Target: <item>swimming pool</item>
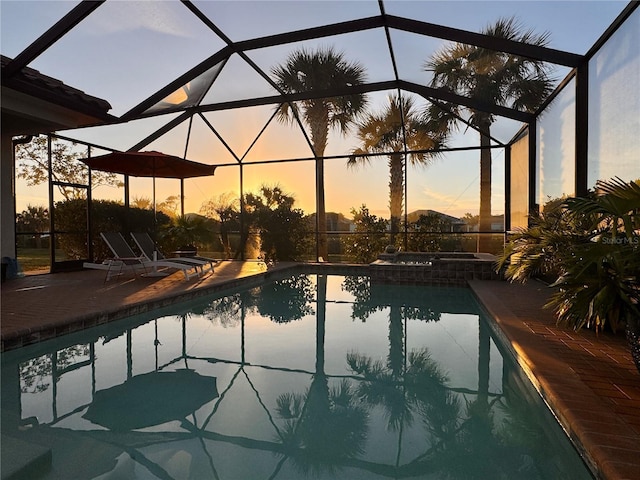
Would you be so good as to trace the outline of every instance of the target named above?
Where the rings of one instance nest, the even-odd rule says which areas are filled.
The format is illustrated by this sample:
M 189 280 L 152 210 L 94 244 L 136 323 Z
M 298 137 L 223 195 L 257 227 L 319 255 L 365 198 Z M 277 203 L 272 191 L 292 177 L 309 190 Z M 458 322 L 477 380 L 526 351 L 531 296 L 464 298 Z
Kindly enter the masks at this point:
M 2 470 L 13 461 L 11 443 L 44 455 L 39 463 L 29 460 L 44 478 L 102 479 L 237 479 L 532 478 L 593 478 L 549 411 L 493 339 L 484 314 L 467 288 L 371 285 L 367 277 L 301 274 L 272 280 L 264 285 L 129 319 L 2 354 Z M 24 478 L 38 478 L 30 471 Z

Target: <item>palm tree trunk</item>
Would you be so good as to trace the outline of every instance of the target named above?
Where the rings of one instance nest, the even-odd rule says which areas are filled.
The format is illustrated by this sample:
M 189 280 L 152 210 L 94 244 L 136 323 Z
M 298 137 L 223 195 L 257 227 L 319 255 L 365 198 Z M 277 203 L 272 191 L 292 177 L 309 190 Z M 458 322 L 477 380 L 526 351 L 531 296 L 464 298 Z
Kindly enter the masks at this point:
M 389 312 L 389 332 L 388 336 L 389 342 L 389 352 L 387 360 L 387 365 L 396 380 L 401 377 L 403 373 L 404 361 L 405 356 L 404 347 L 404 328 L 402 316 L 402 311 L 399 305 L 391 304 Z
M 324 176 L 324 159 L 320 157 L 316 159 L 316 204 L 317 226 L 318 233 L 317 242 L 317 256 L 327 260 L 328 255 L 327 234 L 327 227 L 325 205 Z
M 404 180 L 403 155 L 400 153 L 394 153 L 390 158 L 389 163 L 390 181 L 389 185 L 390 197 L 389 204 L 391 220 L 391 244 L 395 245 L 396 236 L 400 230 L 400 221 L 402 213 L 404 194 Z
M 491 231 L 491 201 L 492 197 L 491 184 L 492 160 L 490 146 L 490 121 L 487 119 L 482 119 L 479 123 L 481 152 L 480 165 L 480 195 L 479 218 L 479 232 L 487 232 Z M 491 249 L 491 235 L 479 233 L 478 237 L 477 252 L 489 252 Z
M 311 130 L 311 139 L 314 148 L 316 160 L 316 222 L 318 235 L 317 238 L 317 256 L 326 260 L 328 256 L 327 233 L 327 227 L 325 205 L 324 172 L 324 154 L 327 142 L 329 119 L 327 109 L 320 105 L 319 108 L 310 108 L 308 111 L 309 123 Z

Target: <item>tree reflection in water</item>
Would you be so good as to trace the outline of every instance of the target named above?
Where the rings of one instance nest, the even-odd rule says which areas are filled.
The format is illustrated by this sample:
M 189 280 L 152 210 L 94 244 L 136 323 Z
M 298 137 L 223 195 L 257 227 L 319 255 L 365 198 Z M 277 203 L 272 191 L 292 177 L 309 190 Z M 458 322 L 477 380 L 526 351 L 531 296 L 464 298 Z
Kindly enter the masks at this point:
M 277 415 L 286 422 L 281 432 L 285 450 L 295 466 L 305 475 L 310 473 L 317 474 L 324 472 L 335 474 L 340 463 L 346 459 L 355 458 L 364 452 L 368 431 L 367 408 L 358 398 L 350 382 L 344 378 L 337 386 L 329 388 L 327 377 L 323 375 L 315 375 L 309 388 L 305 394 L 287 393 L 280 395 L 277 400 Z
M 89 345 L 75 345 L 56 351 L 54 355 L 48 354 L 33 358 L 20 364 L 21 393 L 34 393 L 46 391 L 50 387 L 51 376 L 54 369 L 52 364 L 55 362 L 56 369 L 63 370 L 73 364 L 78 362 L 80 358 L 88 358 L 90 351 Z
M 202 312 L 205 317 L 215 325 L 219 325 L 225 328 L 231 328 L 239 326 L 242 320 L 242 312 L 245 301 L 249 296 L 247 292 L 238 292 L 240 293 L 231 294 L 215 299 L 207 303 Z
M 281 439 L 294 465 L 305 474 L 326 472 L 335 473 L 341 460 L 357 457 L 364 452 L 368 429 L 367 410 L 357 398 L 349 380 L 343 379 L 337 387 L 330 388 L 325 370 L 325 351 L 326 298 L 327 280 L 326 276 L 318 275 L 317 284 L 316 347 L 316 368 L 310 385 L 305 394 L 287 393 L 280 395 L 277 400 L 277 412 L 280 418 L 286 421 L 281 433 Z
M 388 430 L 398 433 L 397 475 L 401 477 L 436 470 L 445 478 L 476 479 L 511 478 L 516 471 L 519 478 L 539 478 L 540 471 L 531 467 L 533 463 L 526 452 L 531 452 L 530 445 L 521 442 L 511 443 L 515 438 L 540 437 L 540 428 L 526 421 L 527 416 L 512 417 L 514 412 L 501 403 L 505 420 L 498 429 L 494 416 L 494 405 L 503 399 L 495 394 L 493 402 L 489 402 L 489 360 L 490 338 L 486 325 L 479 321 L 478 390 L 461 393 L 449 386 L 449 378 L 442 368 L 430 355 L 428 349 L 422 348 L 406 352 L 406 320 L 439 321 L 446 305 L 439 296 L 443 291 L 426 295 L 411 288 L 395 289 L 391 286 L 370 286 L 368 277 L 347 277 L 341 286 L 357 299 L 352 309 L 352 318 L 365 322 L 374 312 L 388 310 L 389 319 L 389 349 L 386 362 L 355 352 L 348 353 L 346 360 L 349 370 L 363 379 L 356 388 L 357 397 L 371 407 L 383 408 Z M 424 432 L 424 453 L 404 466 L 399 463 L 405 429 L 420 425 Z
M 455 428 L 460 411 L 460 402 L 457 396 L 446 388 L 447 377 L 437 363 L 431 358 L 427 349 L 410 351 L 406 370 L 399 374 L 380 361 L 375 361 L 370 357 L 354 353 L 347 354 L 347 364 L 353 373 L 363 377 L 364 381 L 360 383 L 357 390 L 358 396 L 371 405 L 384 407 L 388 428 L 393 431 L 398 431 L 404 426 L 413 425 L 415 414 L 426 420 L 425 426 L 434 434 L 441 438 L 447 438 Z
M 313 309 L 311 305 L 314 299 L 312 283 L 308 275 L 298 275 L 288 278 L 274 281 L 253 290 L 252 304 L 262 316 L 264 316 L 277 323 L 287 323 L 295 320 L 299 320 L 308 315 L 313 314 Z
M 430 356 L 426 348 L 409 352 L 406 371 L 400 376 L 396 376 L 388 366 L 367 356 L 354 353 L 348 355 L 347 362 L 353 373 L 364 378 L 356 390 L 357 397 L 371 406 L 378 406 L 384 408 L 388 429 L 398 433 L 400 451 L 404 429 L 419 423 L 424 430 L 424 453 L 405 465 L 398 465 L 397 472 L 398 478 L 436 470 L 445 478 L 466 479 L 511 479 L 516 474 L 519 479 L 540 478 L 541 471 L 537 468 L 530 453 L 535 452 L 534 444 L 541 445 L 542 431 L 524 408 L 515 411 L 505 404 L 499 404 L 505 417 L 500 427 L 496 426 L 493 409 L 500 397 L 496 396 L 494 403 L 486 403 L 480 394 L 474 400 L 468 400 L 449 386 L 447 377 L 440 366 Z M 538 448 L 536 459 L 539 464 L 544 462 L 545 455 L 550 457 L 553 452 L 543 452 Z
M 436 363 L 432 361 L 427 350 L 411 352 L 405 359 L 405 320 L 440 321 L 441 312 L 433 309 L 426 298 L 414 294 L 412 289 L 389 289 L 389 286 L 378 288 L 370 286 L 369 277 L 346 277 L 341 287 L 357 298 L 352 308 L 352 318 L 358 318 L 364 322 L 374 312 L 389 309 L 389 349 L 386 365 L 379 361 L 374 362 L 371 358 L 355 353 L 347 354 L 347 364 L 353 373 L 363 376 L 365 380 L 358 389 L 359 395 L 373 405 L 379 405 L 384 408 L 389 428 L 394 431 L 400 430 L 403 424 L 411 426 L 417 405 L 419 393 L 434 394 L 438 384 L 442 386 L 448 379 Z M 453 397 L 447 401 L 454 401 Z

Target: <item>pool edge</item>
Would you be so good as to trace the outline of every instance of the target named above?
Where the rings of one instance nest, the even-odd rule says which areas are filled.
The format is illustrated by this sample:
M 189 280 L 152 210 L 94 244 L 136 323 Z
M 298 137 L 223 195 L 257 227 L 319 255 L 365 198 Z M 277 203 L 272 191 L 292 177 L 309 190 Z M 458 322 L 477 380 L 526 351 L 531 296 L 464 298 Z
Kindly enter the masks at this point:
M 552 350 L 541 338 L 539 334 L 532 330 L 521 316 L 512 311 L 504 297 L 498 297 L 490 282 L 482 281 L 470 281 L 469 287 L 480 304 L 492 319 L 491 328 L 516 361 L 563 428 L 596 479 L 631 479 L 630 470 L 640 468 L 640 461 L 636 455 L 635 465 L 616 459 L 615 449 L 624 450 L 623 443 L 604 445 L 601 436 L 588 422 L 597 419 L 600 424 L 608 425 L 611 431 L 629 432 L 629 425 L 604 405 L 601 397 L 595 394 L 583 381 L 578 373 Z M 636 444 L 640 445 L 640 435 L 629 435 L 636 438 Z M 536 288 L 532 285 L 517 286 L 523 289 Z

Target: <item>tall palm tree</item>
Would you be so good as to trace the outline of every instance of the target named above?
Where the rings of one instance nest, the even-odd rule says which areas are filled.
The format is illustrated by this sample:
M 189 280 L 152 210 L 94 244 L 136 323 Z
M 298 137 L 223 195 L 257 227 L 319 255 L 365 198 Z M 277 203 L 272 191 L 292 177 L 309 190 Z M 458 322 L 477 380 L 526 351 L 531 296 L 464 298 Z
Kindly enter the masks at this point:
M 413 98 L 404 96 L 390 95 L 388 104 L 380 114 L 368 114 L 358 125 L 358 137 L 361 142 L 361 146 L 353 150 L 352 155 L 346 164 L 353 168 L 370 162 L 369 154 L 390 152 L 388 164 L 390 177 L 389 186 L 389 202 L 391 225 L 392 245 L 395 241 L 395 237 L 399 230 L 404 198 L 404 188 L 405 146 L 407 151 L 435 149 L 442 147 L 442 135 L 431 131 L 428 124 L 421 119 L 414 106 Z M 408 155 L 409 161 L 414 165 L 427 165 L 439 154 L 428 152 L 415 152 Z
M 540 61 L 465 44 L 452 44 L 435 53 L 425 64 L 425 71 L 433 72 L 432 87 L 440 88 L 491 105 L 505 106 L 530 112 L 535 111 L 552 91 L 553 85 L 549 67 Z M 433 121 L 450 131 L 456 128 L 459 124 L 463 108 L 467 110 L 469 123 L 479 131 L 481 151 L 480 166 L 480 215 L 479 231 L 488 232 L 491 228 L 491 167 L 490 128 L 495 119 L 490 113 L 462 106 L 442 102 L 431 106 L 428 113 Z M 493 25 L 486 28 L 482 33 L 491 36 L 545 47 L 549 41 L 549 33 L 537 34 L 530 30 L 523 31 L 521 25 L 513 18 L 501 18 Z M 480 251 L 486 250 L 488 238 L 484 240 L 479 236 L 478 247 Z
M 329 128 L 336 128 L 343 134 L 347 132 L 350 126 L 367 105 L 366 95 L 361 94 L 309 99 L 295 103 L 285 103 L 279 106 L 277 117 L 282 123 L 293 123 L 300 119 L 310 128 L 311 140 L 316 160 L 316 209 L 318 232 L 318 256 L 327 257 L 326 219 L 324 188 L 324 164 L 323 157 L 327 145 Z M 305 49 L 297 50 L 290 54 L 285 63 L 272 69 L 275 82 L 282 91 L 289 94 L 322 90 L 340 89 L 363 84 L 365 80 L 365 68 L 357 62 L 349 63 L 342 54 L 330 47 L 311 52 Z

